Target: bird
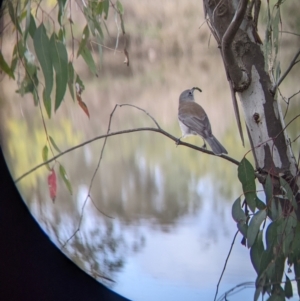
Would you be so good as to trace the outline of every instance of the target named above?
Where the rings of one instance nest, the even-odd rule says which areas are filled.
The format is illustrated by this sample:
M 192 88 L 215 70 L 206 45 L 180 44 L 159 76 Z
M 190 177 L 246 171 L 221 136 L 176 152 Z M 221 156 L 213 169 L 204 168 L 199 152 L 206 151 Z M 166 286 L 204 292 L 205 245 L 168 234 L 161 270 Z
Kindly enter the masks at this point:
M 194 90 L 203 91 L 197 87 L 192 87 L 194 88 L 183 91 L 180 95 L 179 99 L 178 118 L 180 127 L 182 132 L 182 136 L 177 140 L 177 146 L 181 139 L 187 136 L 192 135 L 198 135 L 202 137 L 209 145 L 214 153 L 214 154 L 219 155 L 228 153 L 226 149 L 222 145 L 215 137 L 212 133 L 210 122 L 206 113 L 202 107 L 197 103 L 195 102 L 194 95 Z M 204 143 L 203 147 L 206 148 L 206 144 Z

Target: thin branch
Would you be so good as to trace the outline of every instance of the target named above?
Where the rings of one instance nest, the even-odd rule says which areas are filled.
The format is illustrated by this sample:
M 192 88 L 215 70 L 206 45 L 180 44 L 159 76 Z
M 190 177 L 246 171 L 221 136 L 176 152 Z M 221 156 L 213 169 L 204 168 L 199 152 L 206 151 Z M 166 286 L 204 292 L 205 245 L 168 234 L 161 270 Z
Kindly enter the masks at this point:
M 274 95 L 277 89 L 288 74 L 296 63 L 297 63 L 297 59 L 300 54 L 300 48 L 292 60 L 289 66 L 285 72 L 274 86 L 271 91 Z
M 148 117 L 152 119 L 153 123 L 154 122 L 158 129 L 162 129 L 161 128 L 157 122 L 154 118 L 154 117 L 150 115 L 147 111 L 141 108 L 131 104 L 122 104 L 118 106 L 120 106 L 120 107 L 124 106 L 128 106 L 133 107 L 144 112 Z
M 19 182 L 22 179 L 30 174 L 34 171 L 47 164 L 48 164 L 62 156 L 72 151 L 82 147 L 97 140 L 99 140 L 108 137 L 119 135 L 136 132 L 145 131 L 151 131 L 159 133 L 169 138 L 180 145 L 182 145 L 204 153 L 215 156 L 220 157 L 238 166 L 240 162 L 224 154 L 220 155 L 215 155 L 213 152 L 198 146 L 188 143 L 182 141 L 178 141 L 178 138 L 161 129 L 154 128 L 150 127 L 145 127 L 141 128 L 138 128 L 112 132 L 111 133 L 98 136 L 72 147 L 66 150 L 46 161 L 36 166 L 14 180 L 15 183 Z
M 300 37 L 300 34 L 295 33 L 287 31 L 279 31 L 280 33 L 284 33 L 294 35 Z
M 223 269 L 218 282 L 217 285 L 216 291 L 214 299 L 214 301 L 216 301 L 217 296 L 219 288 L 220 283 L 222 279 L 224 273 L 230 256 L 233 248 L 234 243 L 238 233 L 239 233 L 238 229 L 237 232 L 235 234 L 230 247 L 227 257 L 225 261 Z

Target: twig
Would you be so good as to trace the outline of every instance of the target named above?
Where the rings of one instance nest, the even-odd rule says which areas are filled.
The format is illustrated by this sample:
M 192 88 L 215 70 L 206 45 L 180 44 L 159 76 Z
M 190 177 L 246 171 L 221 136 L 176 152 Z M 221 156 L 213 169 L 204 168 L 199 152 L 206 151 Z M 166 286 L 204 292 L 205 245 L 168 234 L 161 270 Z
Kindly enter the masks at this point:
M 188 143 L 182 141 L 178 141 L 178 138 L 170 134 L 162 129 L 159 129 L 151 127 L 142 127 L 144 128 L 139 128 L 124 130 L 98 136 L 72 147 L 62 152 L 48 160 L 36 166 L 14 180 L 15 183 L 19 182 L 22 179 L 30 174 L 34 171 L 45 165 L 50 163 L 60 157 L 72 151 L 82 147 L 85 145 L 104 138 L 118 135 L 136 132 L 145 131 L 151 131 L 159 133 L 169 138 L 180 145 L 182 145 L 204 153 L 215 156 L 220 157 L 238 166 L 240 162 L 224 154 L 220 155 L 215 155 L 213 152 L 198 146 Z
M 235 240 L 239 232 L 237 229 L 237 232 L 235 234 L 230 247 L 227 257 L 225 261 L 223 269 L 218 282 L 217 285 L 216 291 L 214 299 L 214 301 L 216 301 L 217 296 L 219 288 L 220 283 L 221 281 L 226 268 L 228 260 L 229 260 L 230 255 L 232 251 L 233 246 L 235 242 Z
M 128 106 L 133 107 L 144 112 L 148 117 L 152 119 L 153 123 L 154 122 L 158 129 L 162 129 L 161 128 L 157 122 L 154 118 L 154 117 L 150 115 L 147 111 L 141 108 L 131 104 L 122 104 L 118 106 L 120 106 L 120 107 L 124 106 Z
M 86 198 L 82 207 L 81 213 L 78 225 L 75 231 L 66 241 L 63 245 L 62 248 L 63 249 L 67 244 L 80 230 L 81 225 L 83 217 L 84 209 L 86 205 L 89 198 L 91 198 L 91 196 L 90 196 L 93 183 L 96 175 L 100 167 L 101 162 L 103 157 L 103 155 L 107 140 L 108 136 L 106 136 L 101 150 L 97 165 L 94 172 L 91 180 Z M 112 118 L 116 109 L 118 106 L 118 104 L 116 104 L 110 115 L 110 117 L 107 130 L 107 135 L 109 134 L 111 125 Z M 96 204 L 92 201 L 93 204 L 95 205 Z M 97 209 L 98 209 L 96 205 L 95 207 Z M 106 213 L 105 216 L 108 216 Z M 100 211 L 101 213 L 103 212 L 101 211 Z
M 276 91 L 279 86 L 291 70 L 296 63 L 297 63 L 297 59 L 300 54 L 300 48 L 292 60 L 289 66 L 285 72 L 277 82 L 274 86 L 271 91 L 274 95 Z

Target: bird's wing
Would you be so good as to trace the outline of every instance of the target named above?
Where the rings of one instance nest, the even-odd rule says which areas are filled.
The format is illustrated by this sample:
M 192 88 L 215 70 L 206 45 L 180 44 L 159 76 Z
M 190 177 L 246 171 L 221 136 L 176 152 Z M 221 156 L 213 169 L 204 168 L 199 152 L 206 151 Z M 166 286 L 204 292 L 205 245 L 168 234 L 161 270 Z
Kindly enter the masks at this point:
M 189 103 L 185 103 L 180 106 L 178 114 L 178 118 L 184 125 L 188 127 L 199 135 L 203 137 L 208 137 L 212 135 L 211 126 L 208 118 L 205 112 L 202 107 L 198 104 L 194 102 L 187 102 Z

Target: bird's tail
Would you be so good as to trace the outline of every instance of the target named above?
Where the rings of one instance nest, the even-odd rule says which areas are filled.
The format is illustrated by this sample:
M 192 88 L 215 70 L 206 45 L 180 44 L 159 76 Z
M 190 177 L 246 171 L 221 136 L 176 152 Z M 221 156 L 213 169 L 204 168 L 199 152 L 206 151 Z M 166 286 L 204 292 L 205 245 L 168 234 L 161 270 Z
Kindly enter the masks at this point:
M 212 136 L 205 138 L 205 139 L 210 146 L 213 152 L 217 155 L 225 154 L 229 153 L 227 151 L 217 139 L 212 135 Z

